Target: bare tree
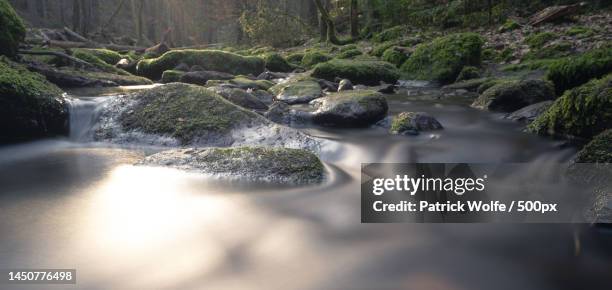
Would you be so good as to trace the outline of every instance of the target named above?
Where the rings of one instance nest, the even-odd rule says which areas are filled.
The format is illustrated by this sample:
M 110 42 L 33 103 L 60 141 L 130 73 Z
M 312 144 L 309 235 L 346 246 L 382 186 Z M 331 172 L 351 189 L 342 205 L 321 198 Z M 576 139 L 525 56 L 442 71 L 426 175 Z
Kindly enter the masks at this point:
M 321 1 L 322 0 L 313 0 L 315 3 L 318 9 L 322 19 L 322 23 L 325 23 L 326 29 L 326 40 L 331 43 L 336 44 L 340 44 L 340 42 L 337 37 L 334 22 L 326 8 Z
M 351 0 L 350 9 L 350 13 L 351 35 L 354 39 L 355 38 L 359 37 L 359 15 L 358 0 Z

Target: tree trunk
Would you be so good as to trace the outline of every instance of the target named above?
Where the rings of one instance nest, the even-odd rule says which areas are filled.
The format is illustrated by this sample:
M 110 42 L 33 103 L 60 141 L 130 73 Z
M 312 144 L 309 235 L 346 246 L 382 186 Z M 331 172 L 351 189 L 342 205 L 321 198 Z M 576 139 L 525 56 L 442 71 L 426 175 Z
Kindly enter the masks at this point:
M 358 0 L 351 0 L 350 10 L 351 18 L 351 35 L 354 39 L 359 37 L 359 15 Z
M 326 40 L 331 43 L 334 44 L 341 44 L 336 35 L 335 26 L 335 25 L 331 17 L 321 1 L 322 0 L 313 0 L 317 6 L 321 15 L 323 21 L 326 25 L 327 27 Z
M 81 19 L 81 1 L 79 0 L 73 0 L 73 5 L 72 24 L 72 30 L 77 31 L 79 31 L 80 27 Z
M 488 0 L 487 2 L 488 6 L 488 19 L 489 25 L 492 25 L 493 24 L 492 15 L 492 0 Z

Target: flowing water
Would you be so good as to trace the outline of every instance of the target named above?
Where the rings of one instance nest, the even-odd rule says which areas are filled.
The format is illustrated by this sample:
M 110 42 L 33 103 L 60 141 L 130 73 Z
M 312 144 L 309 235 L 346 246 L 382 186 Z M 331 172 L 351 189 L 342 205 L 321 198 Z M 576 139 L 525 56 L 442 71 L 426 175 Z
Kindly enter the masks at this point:
M 443 131 L 412 137 L 391 136 L 378 128 L 347 130 L 312 128 L 299 129 L 314 136 L 332 141 L 320 154 L 328 170 L 326 183 L 302 188 L 215 180 L 198 175 L 165 169 L 131 166 L 151 150 L 147 148 L 128 148 L 88 142 L 97 109 L 107 96 L 119 92 L 99 89 L 74 92 L 71 135 L 69 139 L 51 140 L 0 148 L 0 268 L 76 268 L 78 285 L 72 286 L 44 287 L 48 289 L 514 289 L 610 289 L 612 262 L 611 234 L 595 227 L 571 225 L 469 224 L 360 224 L 360 167 L 363 162 L 530 162 L 534 178 L 569 160 L 574 153 L 574 149 L 561 149 L 558 143 L 521 132 L 519 125 L 502 120 L 502 116 L 470 109 L 463 100 L 434 101 L 419 90 L 388 98 L 392 115 L 406 110 L 432 113 L 446 127 Z

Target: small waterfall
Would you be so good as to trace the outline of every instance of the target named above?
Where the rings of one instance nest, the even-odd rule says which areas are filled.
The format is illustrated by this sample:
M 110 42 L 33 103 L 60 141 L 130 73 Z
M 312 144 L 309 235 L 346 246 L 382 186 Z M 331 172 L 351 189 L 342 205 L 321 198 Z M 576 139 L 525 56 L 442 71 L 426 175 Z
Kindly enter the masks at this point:
M 71 98 L 69 102 L 70 104 L 70 129 L 69 136 L 72 141 L 78 141 L 82 142 L 91 140 L 93 134 L 92 130 L 99 116 L 99 111 L 100 105 L 108 98 L 102 97 L 89 97 L 87 98 Z

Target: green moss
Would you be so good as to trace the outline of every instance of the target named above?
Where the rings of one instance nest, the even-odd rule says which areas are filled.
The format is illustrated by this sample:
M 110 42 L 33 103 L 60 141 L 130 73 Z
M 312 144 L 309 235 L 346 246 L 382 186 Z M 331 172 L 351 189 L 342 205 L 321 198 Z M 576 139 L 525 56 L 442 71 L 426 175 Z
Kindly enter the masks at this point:
M 72 54 L 73 56 L 86 62 L 92 65 L 105 72 L 113 73 L 123 75 L 130 75 L 129 73 L 121 69 L 119 69 L 109 64 L 102 59 L 97 56 L 98 53 L 95 53 L 88 49 L 75 49 Z
M 373 37 L 372 41 L 379 43 L 388 41 L 395 40 L 404 36 L 408 31 L 408 27 L 406 26 L 396 26 L 391 28 L 390 28 L 383 31 L 377 34 Z
M 207 87 L 217 86 L 227 84 L 233 85 L 243 89 L 256 89 L 267 90 L 273 86 L 275 86 L 273 82 L 266 80 L 257 80 L 251 79 L 245 76 L 237 76 L 233 79 L 229 80 L 209 80 L 206 84 Z
M 476 66 L 480 65 L 482 48 L 484 41 L 478 34 L 472 33 L 460 33 L 434 39 L 432 42 L 418 45 L 415 51 L 406 62 L 402 65 L 401 69 L 405 77 L 409 79 L 429 80 L 433 80 L 445 83 L 454 82 L 464 66 Z
M 181 63 L 184 63 L 190 66 L 198 65 L 206 70 L 215 71 L 233 74 L 258 75 L 264 71 L 265 67 L 265 63 L 263 59 L 259 57 L 245 57 L 232 53 L 216 50 L 197 50 L 187 49 L 185 50 L 175 50 L 167 52 L 158 58 L 141 60 L 137 66 L 137 70 L 138 74 L 152 79 L 159 79 L 164 71 L 172 69 Z
M 522 26 L 519 23 L 512 19 L 507 19 L 505 23 L 499 28 L 499 32 L 501 33 L 516 30 L 514 29 L 518 29 Z
M 121 59 L 126 58 L 130 59 L 129 58 L 117 52 L 111 50 L 105 49 L 83 49 L 86 51 L 92 54 L 100 59 L 106 63 L 113 66 L 117 64 Z
M 546 81 L 538 80 L 522 80 L 520 81 L 507 81 L 499 82 L 482 93 L 474 102 L 472 106 L 476 108 L 504 112 L 513 112 L 529 105 L 555 98 L 554 90 L 552 84 Z
M 564 57 L 568 56 L 572 54 L 572 44 L 568 42 L 561 42 L 545 46 L 541 48 L 535 49 L 529 52 L 525 57 L 525 59 L 534 59 L 538 60 Z
M 384 42 L 373 47 L 373 49 L 371 53 L 369 54 L 371 55 L 379 57 L 382 57 L 385 51 L 394 46 L 398 45 L 398 42 L 396 41 L 386 41 L 388 42 Z
M 525 43 L 527 43 L 532 49 L 536 49 L 541 48 L 549 42 L 559 37 L 555 33 L 549 32 L 541 32 L 539 33 L 533 34 L 529 36 L 525 39 Z
M 580 38 L 585 38 L 593 36 L 596 32 L 592 29 L 587 27 L 581 26 L 572 26 L 567 32 L 568 35 L 572 36 L 576 36 Z
M 66 133 L 68 112 L 61 90 L 49 82 L 41 75 L 29 71 L 24 67 L 10 61 L 4 57 L 0 57 L 0 144 L 9 142 L 24 141 L 44 137 L 58 135 Z
M 313 77 L 320 78 L 333 81 L 337 78 L 347 79 L 351 80 L 354 84 L 375 85 L 379 85 L 381 81 L 392 84 L 396 83 L 399 78 L 399 71 L 391 64 L 386 62 L 376 61 L 346 60 L 333 60 L 328 62 L 317 65 L 313 73 Z
M 354 50 L 347 50 L 342 52 L 336 56 L 336 58 L 341 59 L 351 59 L 357 56 L 359 56 L 363 54 L 360 50 L 356 49 L 352 49 Z
M 551 65 L 557 61 L 556 59 L 531 59 L 523 62 L 519 64 L 514 64 L 508 65 L 502 68 L 502 71 L 511 71 L 532 70 L 539 70 L 537 69 L 547 70 Z
M 181 78 L 185 73 L 186 72 L 174 70 L 166 70 L 162 75 L 161 82 L 164 83 L 168 83 L 179 82 Z
M 349 45 L 340 46 L 339 49 L 340 52 L 344 52 L 352 50 L 358 50 L 359 48 L 354 44 L 347 44 Z
M 393 64 L 398 67 L 400 67 L 408 58 L 408 56 L 397 47 L 392 47 L 388 49 L 387 49 L 382 56 L 383 60 Z
M 287 61 L 292 64 L 297 65 L 301 65 L 304 57 L 304 53 L 292 53 L 287 56 Z
M 21 18 L 17 14 L 7 0 L 0 0 L 0 55 L 13 56 L 17 53 L 20 43 L 24 41 L 26 33 L 25 26 Z
M 277 53 L 268 53 L 263 56 L 263 58 L 265 62 L 265 66 L 269 71 L 276 72 L 290 72 L 294 69 L 293 68 L 282 56 Z
M 553 62 L 550 66 L 546 77 L 554 83 L 557 93 L 560 94 L 567 90 L 581 85 L 594 78 L 600 77 L 612 71 L 612 47 L 606 46 L 603 48 L 591 51 L 578 56 L 561 59 Z
M 598 135 L 579 152 L 577 156 L 575 161 L 578 163 L 612 163 L 612 129 L 609 129 Z
M 457 82 L 473 79 L 476 79 L 481 77 L 479 68 L 472 66 L 465 66 L 461 71 L 456 81 Z
M 600 79 L 595 79 L 579 87 L 568 91 L 553 104 L 549 109 L 529 126 L 529 130 L 536 133 L 544 135 L 563 136 L 572 136 L 584 138 L 591 138 L 612 126 L 612 73 Z
M 178 83 L 175 83 L 137 93 L 132 96 L 138 103 L 132 110 L 123 113 L 119 118 L 122 125 L 126 130 L 139 130 L 146 133 L 164 135 L 176 138 L 184 144 L 195 142 L 199 137 L 208 136 L 222 135 L 239 126 L 254 122 L 261 122 L 260 117 L 256 114 L 234 105 L 220 96 L 203 87 Z
M 76 70 L 61 70 L 67 72 L 71 72 L 76 75 L 80 75 L 87 78 L 106 81 L 110 81 L 115 83 L 121 86 L 144 85 L 154 84 L 152 81 L 146 78 L 129 74 L 122 75 L 118 74 L 103 72 L 81 71 L 83 70 L 74 71 Z
M 328 55 L 318 51 L 312 51 L 304 54 L 302 61 L 302 65 L 307 68 L 310 68 L 320 63 L 326 62 L 330 60 L 332 58 Z

